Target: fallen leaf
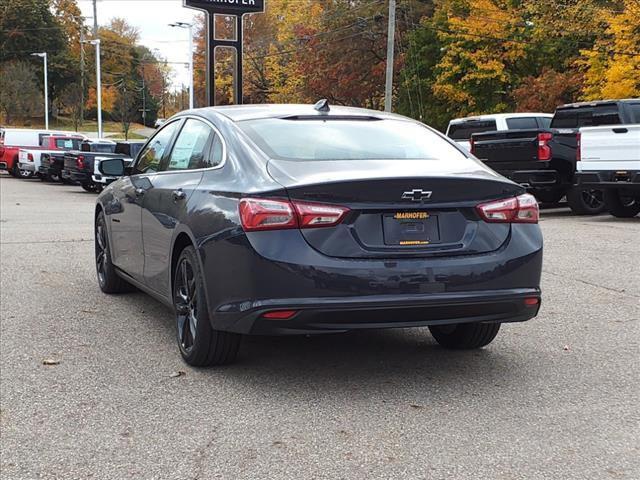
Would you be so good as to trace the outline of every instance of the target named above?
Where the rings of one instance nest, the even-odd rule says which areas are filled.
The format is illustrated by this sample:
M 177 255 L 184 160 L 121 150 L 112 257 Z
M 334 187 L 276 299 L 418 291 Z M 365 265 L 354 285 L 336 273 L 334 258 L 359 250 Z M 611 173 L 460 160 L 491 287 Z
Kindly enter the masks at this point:
M 179 371 L 172 372 L 169 376 L 172 378 L 175 378 L 186 375 L 186 372 L 184 371 L 179 370 Z
M 570 346 L 568 345 L 564 345 L 563 350 L 566 351 L 570 351 Z
M 422 405 L 414 404 L 410 404 L 410 407 L 416 409 L 421 409 L 425 407 Z
M 60 364 L 60 360 L 56 359 L 48 358 L 50 359 L 44 359 L 42 362 L 42 364 L 48 366 L 52 366 Z

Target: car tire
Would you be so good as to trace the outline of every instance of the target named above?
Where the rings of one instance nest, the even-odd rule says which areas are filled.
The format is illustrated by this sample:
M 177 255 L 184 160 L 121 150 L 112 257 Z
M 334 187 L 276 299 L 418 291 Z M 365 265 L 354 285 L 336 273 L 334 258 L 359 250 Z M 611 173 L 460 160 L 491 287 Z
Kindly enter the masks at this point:
M 612 215 L 619 218 L 630 218 L 634 217 L 640 213 L 640 198 L 627 197 L 621 196 L 618 190 L 609 190 L 605 192 L 605 201 L 608 212 Z
M 95 193 L 95 187 L 92 183 L 88 183 L 82 183 L 81 186 L 85 191 L 93 193 L 94 191 Z
M 486 346 L 494 340 L 500 328 L 500 323 L 467 323 L 465 324 L 460 324 L 436 326 L 429 326 L 429 330 L 436 341 L 442 346 L 449 349 L 476 349 Z
M 10 172 L 13 177 L 17 178 L 21 178 L 21 173 L 19 168 L 17 159 L 16 159 Z
M 566 196 L 568 204 L 572 211 L 576 215 L 597 215 L 604 212 L 606 207 L 604 200 L 604 193 L 600 190 L 586 190 L 578 188 L 573 188 L 568 191 Z
M 104 212 L 101 211 L 96 218 L 95 227 L 95 253 L 96 269 L 99 285 L 102 292 L 109 294 L 123 293 L 133 291 L 134 287 L 126 281 L 117 275 L 116 271 L 111 259 L 109 242 L 108 239 L 108 234 Z
M 188 365 L 200 367 L 230 364 L 236 359 L 241 341 L 241 335 L 234 333 L 221 331 L 213 329 L 211 325 L 205 291 L 204 278 L 197 257 L 196 251 L 192 246 L 188 246 L 182 251 L 176 264 L 173 286 L 173 301 L 176 317 L 177 339 L 181 355 Z

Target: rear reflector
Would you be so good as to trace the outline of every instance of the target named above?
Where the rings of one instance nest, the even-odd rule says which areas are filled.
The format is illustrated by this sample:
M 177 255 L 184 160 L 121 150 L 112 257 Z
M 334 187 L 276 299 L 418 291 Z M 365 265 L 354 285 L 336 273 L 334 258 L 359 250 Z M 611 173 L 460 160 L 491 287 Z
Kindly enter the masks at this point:
M 273 199 L 245 198 L 240 200 L 239 211 L 242 226 L 245 231 L 276 230 L 281 229 L 304 228 L 315 228 L 331 226 L 338 224 L 349 210 L 343 207 L 313 203 L 291 202 L 287 200 Z
M 292 318 L 297 312 L 298 311 L 292 310 L 279 310 L 281 311 L 276 311 L 268 312 L 263 314 L 262 317 L 268 319 L 279 319 L 284 320 Z
M 524 298 L 524 304 L 527 306 L 535 306 L 539 304 L 540 302 L 539 298 L 535 297 Z
M 537 202 L 534 196 L 529 194 L 524 194 L 519 196 L 478 205 L 476 209 L 483 220 L 490 223 L 538 223 L 539 217 L 539 211 Z

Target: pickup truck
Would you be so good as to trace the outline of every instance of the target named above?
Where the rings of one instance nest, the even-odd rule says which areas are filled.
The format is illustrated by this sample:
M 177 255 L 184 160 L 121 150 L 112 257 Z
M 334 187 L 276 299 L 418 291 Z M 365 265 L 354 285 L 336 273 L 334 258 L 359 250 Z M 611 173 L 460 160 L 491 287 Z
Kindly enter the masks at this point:
M 142 148 L 143 142 L 127 141 L 129 142 L 119 142 L 107 145 L 103 143 L 90 145 L 89 148 L 83 148 L 83 151 L 74 151 L 66 153 L 64 159 L 64 169 L 62 175 L 62 179 L 69 179 L 74 183 L 80 184 L 83 189 L 87 191 L 93 192 L 101 189 L 99 185 L 94 181 L 93 177 L 95 173 L 95 161 L 97 157 L 104 158 L 121 158 L 126 161 L 130 161 L 138 152 Z
M 614 125 L 626 125 L 635 123 L 635 112 L 638 107 L 638 100 L 609 100 L 564 105 L 557 108 L 549 128 L 539 129 L 525 129 L 502 132 L 474 133 L 471 138 L 471 152 L 479 159 L 499 173 L 524 186 L 542 202 L 557 202 L 566 194 L 567 201 L 573 212 L 578 215 L 597 214 L 603 212 L 605 207 L 603 190 L 576 185 L 576 172 L 578 132 L 581 127 Z
M 28 178 L 35 175 L 39 175 L 41 163 L 41 157 L 44 152 L 49 153 L 59 151 L 78 150 L 82 141 L 86 140 L 86 136 L 78 135 L 72 136 L 51 136 L 43 137 L 41 146 L 37 147 L 23 148 L 19 149 L 18 162 L 20 173 L 23 178 Z
M 598 189 L 603 190 L 607 210 L 614 216 L 621 218 L 629 218 L 640 214 L 640 99 L 637 104 L 636 117 L 637 124 L 614 127 L 586 127 L 580 129 L 578 140 L 577 184 L 581 187 Z
M 39 177 L 41 181 L 62 182 L 62 172 L 64 168 L 64 151 L 50 151 L 48 152 L 43 152 L 41 156 L 41 164 L 39 168 Z
M 492 114 L 459 118 L 454 119 L 450 121 L 446 133 L 446 135 L 467 150 L 470 150 L 470 141 L 472 134 L 493 131 L 504 131 L 518 129 L 528 129 L 549 128 L 553 115 L 546 113 L 526 113 L 514 113 Z
M 22 175 L 19 167 L 19 150 L 22 148 L 28 148 L 41 147 L 45 138 L 52 136 L 73 136 L 78 135 L 74 132 L 50 130 L 18 129 L 10 128 L 0 128 L 0 170 L 7 170 L 12 176 L 19 177 Z

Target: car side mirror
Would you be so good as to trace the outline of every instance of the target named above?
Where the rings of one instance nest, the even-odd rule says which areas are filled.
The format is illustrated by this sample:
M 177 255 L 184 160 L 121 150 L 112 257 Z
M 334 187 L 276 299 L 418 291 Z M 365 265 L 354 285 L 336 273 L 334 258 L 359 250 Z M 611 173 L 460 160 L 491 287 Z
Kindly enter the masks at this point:
M 125 164 L 123 159 L 119 158 L 112 159 L 106 159 L 101 161 L 98 168 L 100 172 L 104 175 L 109 176 L 120 177 L 125 175 Z

